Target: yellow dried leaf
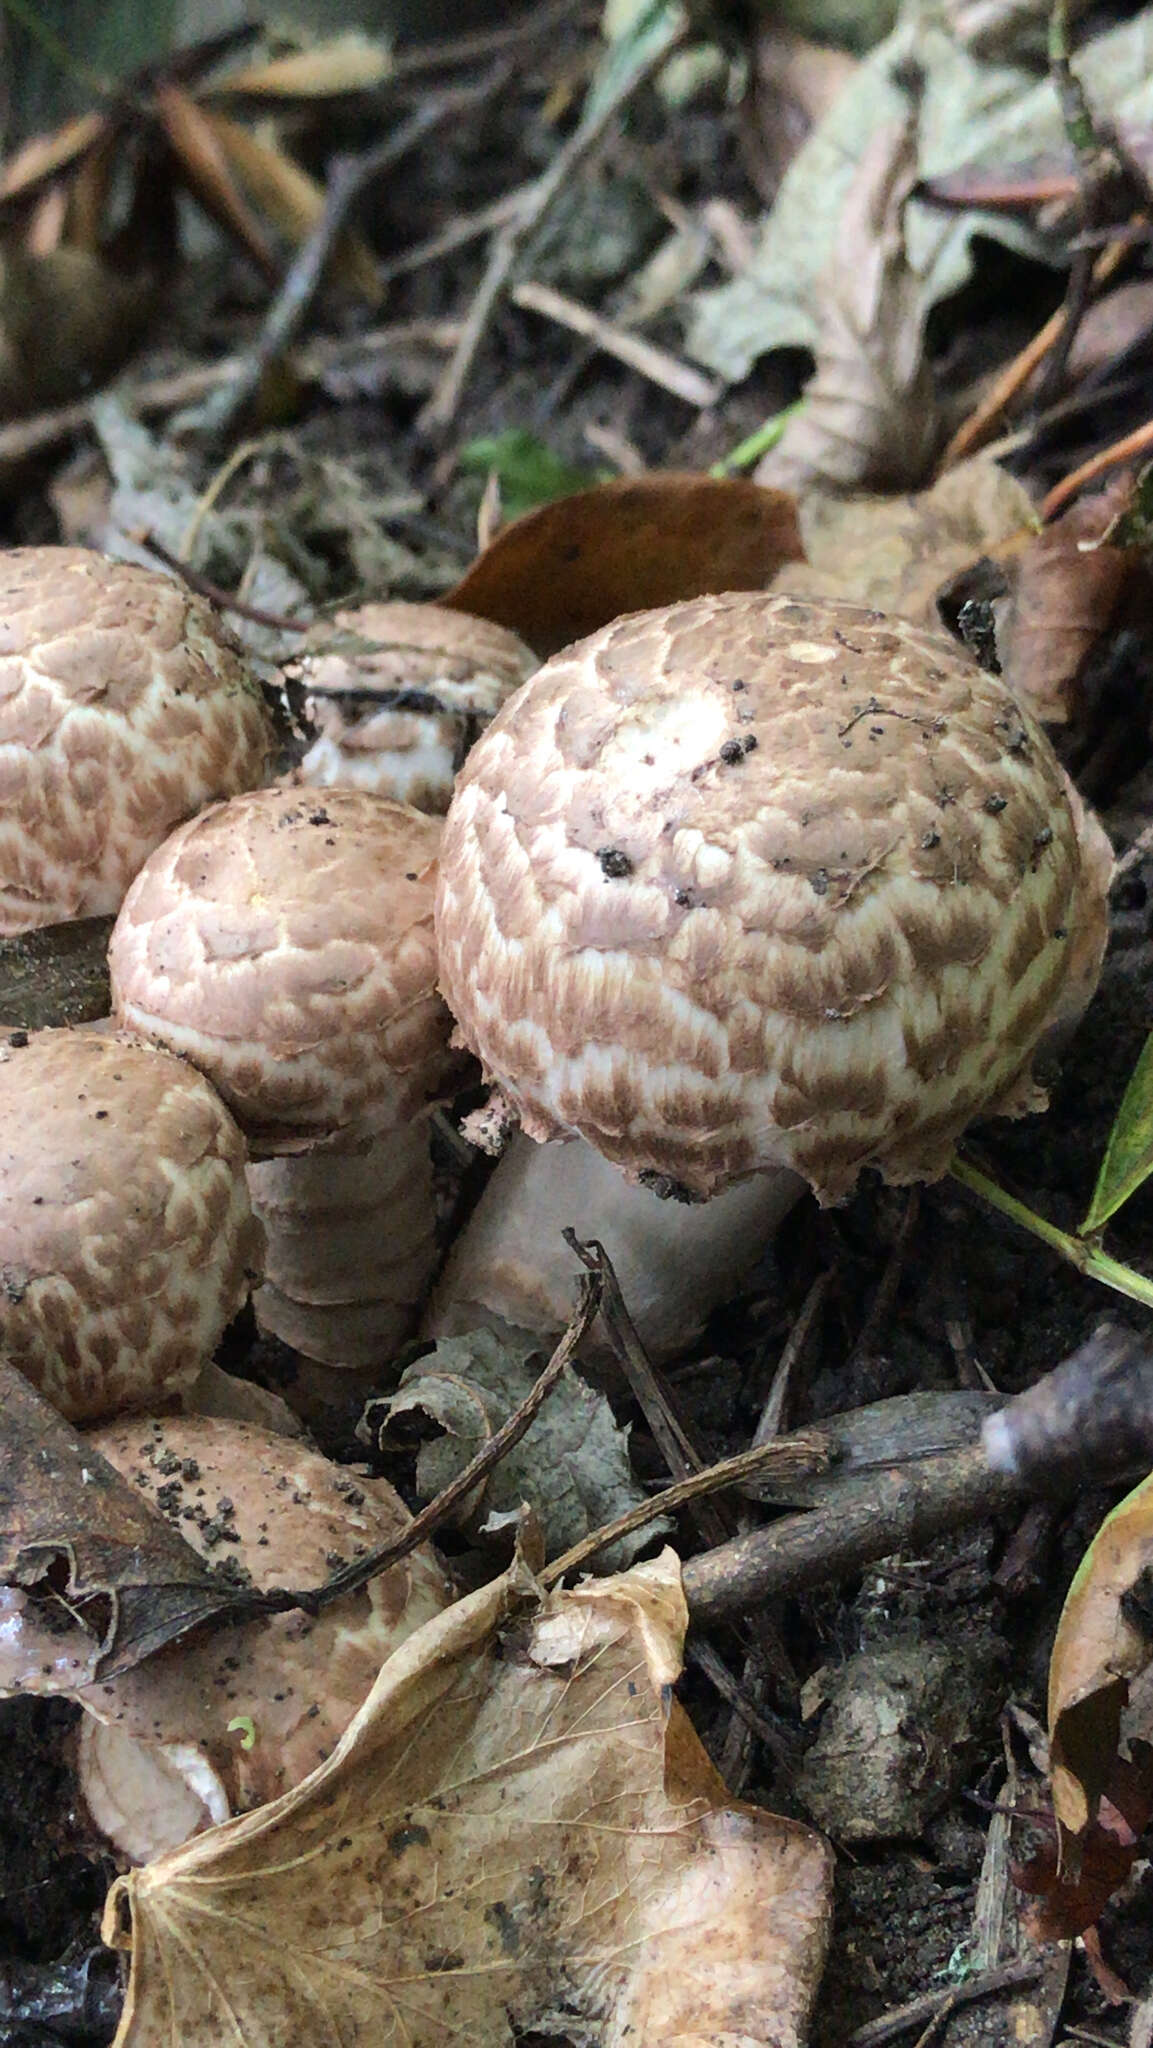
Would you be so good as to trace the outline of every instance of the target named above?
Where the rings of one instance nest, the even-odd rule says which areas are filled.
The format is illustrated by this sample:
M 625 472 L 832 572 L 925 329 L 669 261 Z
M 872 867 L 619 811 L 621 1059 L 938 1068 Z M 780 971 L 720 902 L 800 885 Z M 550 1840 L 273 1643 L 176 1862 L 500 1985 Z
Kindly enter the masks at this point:
M 829 1918 L 831 1861 L 826 1843 L 803 1825 L 730 1804 L 670 1686 L 680 1666 L 686 1612 L 677 1559 L 668 1551 L 654 1562 L 543 1600 L 523 1562 L 424 1627 L 384 1665 L 372 1694 L 328 1762 L 293 1792 L 117 1882 L 107 1903 L 105 1938 L 132 1949 L 132 1976 L 116 2048 L 216 2048 L 225 2039 L 254 2048 L 443 2048 L 467 2040 L 495 2048 L 552 2019 L 595 2026 L 606 2048 L 662 2042 L 801 2048 L 819 1975 Z
M 295 249 L 313 230 L 324 211 L 325 189 L 283 150 L 267 125 L 258 133 L 220 114 L 204 115 L 230 167 L 258 209 Z M 332 258 L 332 276 L 368 305 L 378 305 L 383 295 L 377 264 L 362 237 L 348 231 L 339 236 Z
M 247 65 L 212 83 L 211 94 L 300 99 L 369 90 L 383 82 L 392 73 L 393 61 L 388 46 L 354 30 L 311 47 L 274 60 Z

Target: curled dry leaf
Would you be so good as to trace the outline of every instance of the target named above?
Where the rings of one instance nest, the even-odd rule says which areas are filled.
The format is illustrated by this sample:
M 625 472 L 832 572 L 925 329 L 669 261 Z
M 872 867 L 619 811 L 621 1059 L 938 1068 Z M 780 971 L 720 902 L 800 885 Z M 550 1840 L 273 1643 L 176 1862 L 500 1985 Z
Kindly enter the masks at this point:
M 223 2038 L 254 2048 L 370 2047 L 438 2048 L 467 2039 L 496 2048 L 537 2027 L 567 2033 L 592 2027 L 605 2048 L 632 2042 L 801 2048 L 822 1961 L 830 1907 L 830 1856 L 824 1841 L 797 1823 L 731 1804 L 670 1689 L 680 1667 L 686 1613 L 677 1560 L 668 1552 L 650 1565 L 543 1600 L 523 1563 L 430 1622 L 392 1656 L 333 1756 L 295 1791 L 117 1882 L 107 1903 L 104 1938 L 132 1950 L 132 1975 L 116 2048 L 215 2048 Z
M 543 658 L 622 614 L 721 591 L 766 588 L 782 564 L 804 559 L 793 501 L 787 494 L 747 481 L 673 472 L 615 479 L 543 506 L 506 526 L 441 603 L 515 630 Z
M 984 453 L 957 465 L 924 491 L 890 496 L 857 494 L 846 500 L 814 490 L 797 507 L 806 561 L 781 568 L 772 587 L 800 597 L 843 597 L 939 629 L 942 619 L 935 599 L 939 590 L 979 558 L 993 552 L 1033 519 L 1032 503 L 1024 487 Z
M 755 472 L 758 483 L 800 492 L 814 486 L 846 492 L 864 484 L 900 488 L 917 484 L 925 474 L 933 449 L 937 420 L 933 382 L 923 343 L 925 308 L 921 281 L 910 268 L 904 240 L 903 209 L 916 176 L 916 120 L 913 115 L 880 129 L 865 152 L 845 202 L 831 263 L 813 295 L 818 324 L 815 373 L 806 390 L 806 403 Z
M 245 1607 L 234 1582 L 222 1578 L 120 1477 L 119 1473 L 10 1366 L 0 1361 L 0 1411 L 4 1415 L 0 1458 L 0 1690 L 71 1691 L 81 1682 L 126 1670 L 195 1627 Z M 24 1656 L 13 1623 L 20 1615 L 26 1645 L 38 1613 L 44 1620 L 40 1657 Z M 63 1639 L 64 1618 L 77 1625 Z
M 617 1426 L 608 1400 L 569 1368 L 565 1372 L 533 1424 L 461 1510 L 464 1526 L 482 1532 L 492 1517 L 504 1526 L 525 1501 L 532 1506 L 544 1534 L 546 1555 L 555 1557 L 648 1497 L 630 1470 L 627 1430 Z M 417 1460 L 417 1483 L 421 1498 L 430 1499 L 443 1490 L 494 1435 L 529 1394 L 545 1360 L 540 1343 L 529 1337 L 503 1339 L 483 1328 L 464 1336 L 442 1339 L 402 1375 L 399 1392 L 370 1406 L 369 1418 L 384 1449 L 399 1418 L 409 1432 L 419 1416 L 434 1424 L 437 1433 L 422 1444 Z M 669 1523 L 651 1524 L 603 1552 L 597 1567 L 606 1571 L 625 1564 Z

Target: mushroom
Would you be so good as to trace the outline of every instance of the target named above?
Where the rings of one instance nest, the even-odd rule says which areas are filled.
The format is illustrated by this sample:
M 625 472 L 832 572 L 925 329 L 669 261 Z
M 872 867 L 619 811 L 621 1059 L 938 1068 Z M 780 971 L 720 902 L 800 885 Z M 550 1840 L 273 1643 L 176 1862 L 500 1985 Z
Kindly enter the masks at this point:
M 536 656 L 509 629 L 443 606 L 395 601 L 338 612 L 329 626 L 313 629 L 303 654 L 286 669 L 288 680 L 303 685 L 305 713 L 319 734 L 303 758 L 296 779 L 311 786 L 341 784 L 372 790 L 434 813 L 444 813 L 451 797 L 454 776 L 473 741 L 507 697 L 537 666 Z
M 0 1692 L 66 1692 L 86 1709 L 80 1732 L 80 1784 L 92 1817 L 122 1853 L 139 1862 L 164 1853 L 204 1827 L 274 1798 L 295 1785 L 325 1758 L 371 1689 L 381 1664 L 408 1635 L 450 1603 L 450 1585 L 434 1551 L 427 1544 L 312 1617 L 297 1609 L 183 1638 L 109 1681 L 87 1680 L 92 1642 L 82 1630 L 48 1633 L 27 1596 L 14 1587 L 0 1592 Z M 302 1445 L 243 1424 L 199 1417 L 120 1421 L 91 1434 L 91 1445 L 172 1522 L 191 1545 L 233 1581 L 258 1587 L 319 1587 L 342 1562 L 402 1536 L 412 1519 L 388 1482 L 344 1469 Z
M 16 1031 L 0 1047 L 0 1351 L 72 1422 L 90 1421 L 131 1409 L 149 1409 L 193 1384 L 248 1292 L 261 1261 L 262 1235 L 252 1213 L 245 1175 L 245 1145 L 230 1114 L 201 1075 L 168 1054 L 108 1037 L 52 1030 L 30 1035 Z
M 264 781 L 272 754 L 272 729 L 259 687 L 210 604 L 158 571 L 107 559 L 83 548 L 43 546 L 0 552 L 0 934 L 12 935 L 48 923 L 113 912 L 142 861 L 176 823 L 208 802 Z
M 838 601 L 731 592 L 621 619 L 551 659 L 508 703 L 469 755 L 445 824 L 437 905 L 441 984 L 460 1031 L 531 1140 L 582 1139 L 620 1172 L 598 1175 L 596 1230 L 612 1256 L 618 1229 L 637 1247 L 638 1190 L 649 1189 L 654 1243 L 671 1215 L 687 1291 L 692 1229 L 660 1196 L 705 1203 L 761 1181 L 768 1234 L 788 1192 L 807 1182 L 824 1203 L 847 1198 L 865 1166 L 898 1183 L 939 1177 L 972 1118 L 1041 1107 L 1030 1064 L 1044 1033 L 1088 1001 L 1104 951 L 1110 852 L 1037 723 L 958 645 L 904 621 Z M 467 1235 L 455 1258 L 470 1297 L 514 1324 L 532 1295 L 496 1260 L 471 1260 Z M 502 1243 L 519 1237 L 522 1269 L 535 1265 L 532 1215 L 565 1207 L 526 1171 L 534 1207 L 503 1215 Z M 682 1341 L 733 1283 L 712 1232 Z M 474 1242 L 520 1167 L 501 1164 L 472 1225 Z M 617 1181 L 632 1210 L 619 1227 L 610 1200 Z M 452 1272 L 438 1295 L 437 1318 L 452 1314 Z
M 211 1079 L 243 1129 L 255 1159 L 249 1185 L 268 1237 L 266 1280 L 254 1300 L 262 1325 L 311 1358 L 340 1367 L 368 1366 L 387 1359 L 408 1334 L 436 1253 L 426 1110 L 445 1069 L 451 1020 L 437 992 L 432 902 L 440 821 L 358 789 L 311 791 L 282 787 L 253 792 L 207 810 L 181 827 L 149 858 L 129 891 L 112 934 L 109 957 L 115 1013 L 123 1024 L 183 1055 Z

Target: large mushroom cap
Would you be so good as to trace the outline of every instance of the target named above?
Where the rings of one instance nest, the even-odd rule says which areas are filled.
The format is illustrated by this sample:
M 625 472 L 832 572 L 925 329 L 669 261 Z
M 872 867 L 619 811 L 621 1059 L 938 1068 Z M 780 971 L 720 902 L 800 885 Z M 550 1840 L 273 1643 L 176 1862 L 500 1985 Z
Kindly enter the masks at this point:
M 305 710 L 319 732 L 301 764 L 300 779 L 311 785 L 345 784 L 366 788 L 439 814 L 448 807 L 455 773 L 473 741 L 507 697 L 537 666 L 537 658 L 514 633 L 489 621 L 436 605 L 390 600 L 336 613 L 330 625 L 314 629 L 302 654 L 286 672 L 303 685 Z
M 1104 945 L 1107 850 L 1099 828 L 1086 821 L 1047 739 L 1002 686 L 948 639 L 850 604 L 734 592 L 621 619 L 550 660 L 511 700 L 471 753 L 445 824 L 437 912 L 442 986 L 463 1035 L 538 1139 L 579 1133 L 633 1177 L 701 1197 L 770 1163 L 796 1168 L 826 1201 L 844 1197 L 866 1164 L 898 1182 L 941 1174 L 958 1135 L 977 1113 L 1031 1106 L 1030 1058 L 1047 1024 L 1093 981 Z
M 451 1021 L 437 992 L 432 893 L 441 822 L 383 798 L 349 788 L 318 792 L 280 787 L 255 791 L 208 810 L 178 829 L 147 861 L 125 899 L 109 946 L 113 996 L 120 1020 L 186 1056 L 213 1080 L 255 1146 L 285 1152 L 364 1120 L 392 1125 L 423 1106 L 443 1062 Z
M 149 1047 L 83 1033 L 50 1031 L 15 1035 L 0 1050 L 0 1349 L 70 1421 L 94 1420 L 131 1409 L 148 1409 L 193 1382 L 245 1298 L 261 1259 L 262 1234 L 252 1215 L 245 1176 L 245 1147 L 235 1123 L 206 1081 L 184 1063 Z
M 158 571 L 107 559 L 85 549 L 44 546 L 0 552 L 0 932 L 12 934 L 51 922 L 115 911 L 144 858 L 176 823 L 208 802 L 263 781 L 272 752 L 272 732 L 260 690 L 210 604 Z

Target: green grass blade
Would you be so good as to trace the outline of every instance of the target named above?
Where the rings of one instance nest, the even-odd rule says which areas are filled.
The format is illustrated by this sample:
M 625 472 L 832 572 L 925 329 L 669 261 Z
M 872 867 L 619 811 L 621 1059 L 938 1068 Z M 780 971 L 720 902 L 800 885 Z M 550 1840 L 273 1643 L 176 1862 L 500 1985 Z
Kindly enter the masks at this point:
M 1113 1216 L 1153 1172 L 1153 1036 L 1151 1032 L 1135 1065 L 1106 1144 L 1096 1185 L 1081 1231 L 1087 1235 L 1097 1231 Z

